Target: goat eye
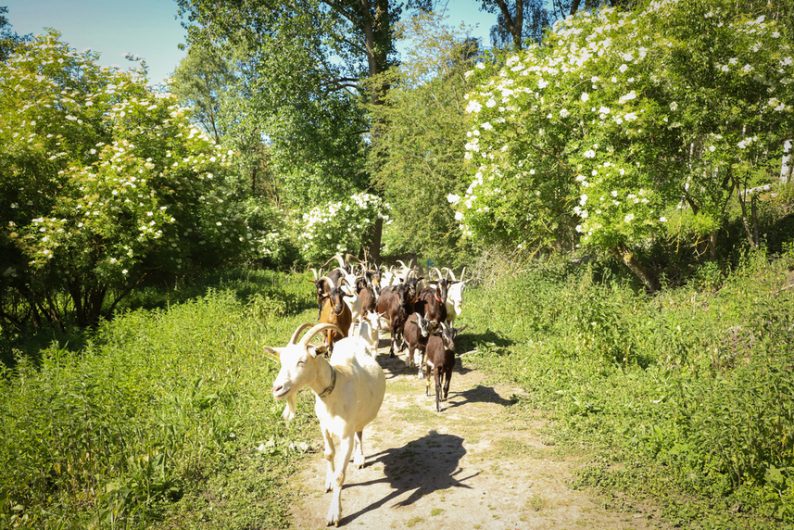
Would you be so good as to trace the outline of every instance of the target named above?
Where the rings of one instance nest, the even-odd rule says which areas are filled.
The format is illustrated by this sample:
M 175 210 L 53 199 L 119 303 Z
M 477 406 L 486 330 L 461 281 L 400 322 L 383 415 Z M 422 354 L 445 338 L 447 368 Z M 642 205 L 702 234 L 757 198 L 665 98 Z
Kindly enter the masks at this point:
M 297 364 L 298 367 L 303 366 L 305 365 L 305 361 L 303 360 L 299 360 Z

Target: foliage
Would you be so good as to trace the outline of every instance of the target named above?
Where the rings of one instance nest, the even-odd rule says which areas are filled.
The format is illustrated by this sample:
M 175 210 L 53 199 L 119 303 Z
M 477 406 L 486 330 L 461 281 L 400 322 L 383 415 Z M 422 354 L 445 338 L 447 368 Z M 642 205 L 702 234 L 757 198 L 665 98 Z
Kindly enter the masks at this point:
M 278 366 L 267 361 L 261 348 L 285 342 L 299 322 L 312 318 L 300 311 L 311 306 L 304 278 L 287 278 L 270 273 L 258 273 L 228 285 L 236 290 L 252 288 L 257 292 L 241 302 L 231 291 L 210 292 L 207 296 L 160 311 L 134 311 L 102 324 L 82 353 L 69 352 L 55 344 L 46 351 L 38 370 L 24 360 L 1 381 L 0 460 L 4 469 L 0 483 L 0 525 L 5 528 L 98 527 L 120 526 L 133 528 L 210 526 L 219 528 L 286 527 L 290 501 L 283 487 L 309 431 L 308 411 L 287 427 L 280 416 L 282 407 L 267 396 L 267 386 Z M 297 292 L 299 304 L 286 302 Z
M 368 169 L 375 183 L 391 207 L 392 224 L 385 231 L 385 245 L 389 254 L 411 252 L 447 263 L 454 254 L 460 234 L 447 195 L 462 193 L 465 185 L 461 177 L 465 172 L 463 157 L 464 131 L 463 96 L 465 92 L 464 72 L 469 68 L 476 51 L 476 42 L 459 39 L 451 29 L 444 26 L 436 15 L 422 15 L 414 18 L 405 25 L 404 37 L 413 43 L 401 64 L 383 75 L 391 87 L 381 105 L 371 105 L 368 112 L 379 124 L 379 140 L 368 153 Z
M 777 184 L 784 142 L 794 128 L 794 90 L 791 33 L 770 17 L 780 9 L 775 2 L 738 3 L 723 0 L 707 3 L 674 1 L 648 2 L 634 12 L 609 9 L 580 13 L 557 24 L 540 45 L 509 57 L 497 71 L 479 64 L 477 88 L 468 95 L 467 111 L 473 116 L 466 153 L 475 176 L 460 206 L 464 230 L 478 239 L 516 244 L 569 247 L 576 241 L 596 251 L 637 252 L 663 237 L 702 236 L 726 226 L 733 211 L 747 224 L 748 238 L 754 241 L 750 203 L 768 200 L 770 187 Z M 675 215 L 681 223 L 668 224 Z
M 8 62 L 0 65 L 0 155 L 0 238 L 4 317 L 19 326 L 26 317 L 59 321 L 72 309 L 81 325 L 96 323 L 107 294 L 117 300 L 149 274 L 182 271 L 198 263 L 212 264 L 237 255 L 245 234 L 241 221 L 231 206 L 228 166 L 232 152 L 221 148 L 189 123 L 187 111 L 177 106 L 173 98 L 157 96 L 146 89 L 144 78 L 99 67 L 91 53 L 76 53 L 51 33 L 19 46 Z
M 301 243 L 304 257 L 308 260 L 321 261 L 333 254 L 351 252 L 357 255 L 368 242 L 377 218 L 389 223 L 389 206 L 375 195 L 361 191 L 342 201 L 335 201 L 313 208 L 304 215 L 299 238 Z
M 632 491 L 638 503 L 644 497 L 660 502 L 669 521 L 684 527 L 776 527 L 794 522 L 794 387 L 790 374 L 794 352 L 791 348 L 794 301 L 791 270 L 794 254 L 790 252 L 771 263 L 763 252 L 748 254 L 735 272 L 722 278 L 707 269 L 689 285 L 649 298 L 638 294 L 607 270 L 578 266 L 560 259 L 538 263 L 523 272 L 498 280 L 493 287 L 470 291 L 463 316 L 480 355 L 474 356 L 476 365 L 518 382 L 530 394 L 524 403 L 531 415 L 537 406 L 549 410 L 555 419 L 553 431 L 559 443 L 597 448 L 580 481 L 617 495 Z M 705 284 L 719 290 L 702 291 Z
M 17 44 L 25 39 L 25 37 L 20 36 L 13 31 L 7 16 L 8 12 L 8 7 L 4 6 L 0 6 L 0 62 L 5 61 L 11 54 L 14 48 Z

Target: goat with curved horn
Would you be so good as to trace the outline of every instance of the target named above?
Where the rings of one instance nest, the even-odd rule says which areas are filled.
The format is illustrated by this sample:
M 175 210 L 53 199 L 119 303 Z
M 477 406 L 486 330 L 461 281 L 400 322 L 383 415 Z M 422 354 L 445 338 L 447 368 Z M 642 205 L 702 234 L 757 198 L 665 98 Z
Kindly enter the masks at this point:
M 336 324 L 322 322 L 314 325 L 305 333 L 297 344 L 305 349 L 308 348 L 309 341 L 318 334 L 322 332 L 331 330 L 335 332 L 342 333 L 342 331 Z M 297 329 L 295 335 L 302 329 L 303 325 Z
M 295 330 L 290 339 L 288 344 L 295 344 L 295 342 L 299 335 L 302 331 L 308 328 L 310 328 L 314 325 L 311 323 L 303 323 Z
M 325 482 L 325 490 L 333 492 L 327 515 L 327 525 L 338 525 L 342 516 L 341 497 L 348 463 L 353 455 L 354 465 L 361 468 L 365 461 L 363 449 L 363 430 L 376 416 L 382 403 L 385 392 L 385 377 L 383 371 L 372 356 L 367 342 L 362 337 L 346 337 L 337 344 L 337 353 L 328 360 L 308 343 L 316 334 L 339 328 L 332 324 L 322 323 L 315 325 L 304 334 L 297 344 L 289 344 L 282 348 L 277 348 L 281 364 L 279 373 L 271 386 L 274 399 L 287 401 L 283 417 L 289 421 L 296 413 L 297 394 L 302 388 L 309 387 L 315 394 L 315 413 L 318 418 L 325 448 L 323 454 L 328 464 Z M 293 335 L 298 335 L 304 328 L 303 324 Z

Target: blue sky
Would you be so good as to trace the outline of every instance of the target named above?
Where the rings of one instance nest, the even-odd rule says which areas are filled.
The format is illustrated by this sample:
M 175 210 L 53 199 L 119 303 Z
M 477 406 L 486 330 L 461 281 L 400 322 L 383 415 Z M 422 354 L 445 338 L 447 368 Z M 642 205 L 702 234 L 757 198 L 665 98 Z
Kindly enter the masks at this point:
M 0 0 L 0 5 L 7 5 L 9 9 L 9 19 L 15 31 L 22 34 L 42 32 L 45 27 L 52 27 L 61 32 L 65 41 L 78 50 L 93 49 L 101 54 L 100 63 L 125 67 L 129 64 L 124 57 L 128 52 L 145 59 L 150 68 L 150 78 L 153 83 L 160 83 L 172 72 L 184 53 L 177 46 L 184 41 L 184 30 L 176 19 L 176 4 L 171 0 Z M 484 44 L 488 44 L 490 28 L 496 16 L 479 11 L 479 0 L 448 0 L 446 9 L 449 24 L 457 27 L 461 22 L 472 27 L 472 36 L 483 38 Z

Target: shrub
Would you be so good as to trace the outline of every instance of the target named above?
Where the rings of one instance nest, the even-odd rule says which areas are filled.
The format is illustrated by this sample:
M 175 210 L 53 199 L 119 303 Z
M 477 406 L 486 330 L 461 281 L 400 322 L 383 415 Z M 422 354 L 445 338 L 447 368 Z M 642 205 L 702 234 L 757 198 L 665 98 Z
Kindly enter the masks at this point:
M 36 323 L 46 320 L 62 323 L 70 311 L 81 325 L 96 323 L 107 297 L 112 305 L 151 274 L 183 272 L 196 264 L 213 265 L 238 255 L 245 235 L 241 219 L 230 205 L 232 198 L 227 182 L 231 152 L 222 149 L 189 123 L 187 110 L 177 107 L 175 99 L 148 91 L 144 77 L 100 67 L 91 53 L 78 53 L 60 41 L 54 32 L 19 45 L 6 63 L 0 63 L 0 139 L 4 147 L 0 155 L 0 227 L 2 312 L 7 324 L 22 325 L 26 315 Z
M 482 337 L 476 362 L 520 383 L 528 392 L 527 408 L 542 406 L 554 413 L 554 433 L 561 442 L 597 448 L 594 462 L 583 471 L 581 482 L 613 490 L 631 491 L 660 500 L 667 515 L 680 525 L 712 527 L 741 526 L 773 527 L 794 522 L 794 384 L 790 376 L 794 355 L 790 342 L 794 321 L 794 292 L 788 288 L 794 255 L 789 252 L 771 263 L 763 252 L 747 254 L 738 268 L 726 277 L 714 280 L 715 269 L 709 265 L 689 284 L 650 298 L 636 294 L 626 282 L 608 275 L 597 281 L 594 269 L 557 259 L 536 262 L 521 273 L 499 280 L 493 287 L 473 289 L 468 295 L 464 317 L 474 337 Z M 701 291 L 703 284 L 714 290 Z
M 365 192 L 358 192 L 343 200 L 335 201 L 313 208 L 302 216 L 302 222 L 299 226 L 299 239 L 304 257 L 308 260 L 325 260 L 328 256 L 338 253 L 350 252 L 357 254 L 370 239 L 372 228 L 378 218 L 383 219 L 386 223 L 390 223 L 388 214 L 389 208 L 379 197 Z
M 636 10 L 603 9 L 566 18 L 545 35 L 543 44 L 510 56 L 495 70 L 482 63 L 470 73 L 477 79 L 476 89 L 469 93 L 466 110 L 472 118 L 466 148 L 473 179 L 457 210 L 464 231 L 478 240 L 568 248 L 577 242 L 594 250 L 617 255 L 652 289 L 658 288 L 652 274 L 635 255 L 657 240 L 670 237 L 703 238 L 726 226 L 733 214 L 744 222 L 746 238 L 756 245 L 757 205 L 768 201 L 775 189 L 791 186 L 780 182 L 782 152 L 794 125 L 794 49 L 788 28 L 774 20 L 777 2 L 712 2 L 641 2 Z

